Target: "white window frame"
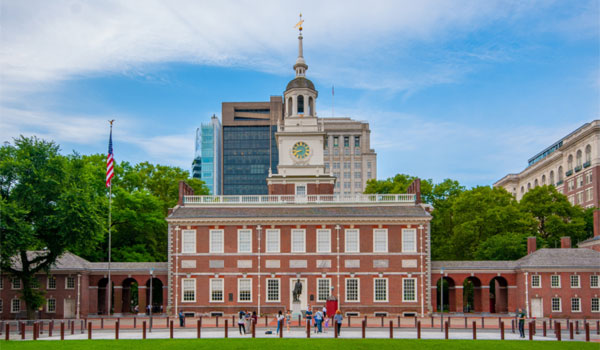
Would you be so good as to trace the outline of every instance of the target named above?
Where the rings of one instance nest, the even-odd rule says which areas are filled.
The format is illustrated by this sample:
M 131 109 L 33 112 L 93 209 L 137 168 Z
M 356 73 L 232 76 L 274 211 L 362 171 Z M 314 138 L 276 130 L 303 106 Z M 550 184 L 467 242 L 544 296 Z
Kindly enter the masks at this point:
M 267 229 L 265 232 L 265 243 L 266 241 L 265 252 L 268 253 L 280 253 L 281 238 L 280 231 L 279 229 Z M 275 245 L 272 241 L 270 243 L 270 237 L 271 239 L 276 236 L 276 249 L 272 249 L 271 245 Z
M 304 229 L 292 229 L 290 233 L 290 251 L 293 253 L 305 253 L 306 251 L 306 230 Z M 294 243 L 294 236 L 297 235 L 301 235 L 302 239 L 302 250 L 295 250 Z
M 378 277 L 373 279 L 373 302 L 378 303 L 382 303 L 389 302 L 389 282 L 388 278 L 382 278 Z M 377 300 L 376 289 L 376 281 L 378 280 L 385 280 L 386 282 L 385 284 L 386 288 L 385 293 L 386 291 L 386 299 L 384 300 Z
M 562 312 L 562 301 L 560 297 L 552 297 L 551 300 L 551 312 Z M 559 306 L 558 310 L 555 310 L 554 307 L 554 301 L 557 300 L 558 300 L 558 306 Z
M 197 282 L 195 278 L 184 278 L 182 279 L 181 280 L 181 302 L 184 303 L 191 303 L 196 302 L 197 296 Z M 186 300 L 186 292 L 191 290 L 193 292 L 193 300 Z M 190 282 L 193 288 L 191 289 L 187 285 L 186 287 L 186 282 Z
M 298 196 L 307 196 L 307 184 L 303 183 L 300 183 L 295 185 L 295 195 Z M 304 189 L 304 193 L 303 194 L 297 193 L 299 192 L 298 190 L 299 188 L 303 188 Z
M 252 231 L 251 229 L 239 229 L 237 230 L 238 236 L 238 253 L 252 253 L 253 236 Z M 245 243 L 249 243 L 249 249 L 247 250 L 242 250 L 242 234 L 249 234 L 249 242 L 243 242 Z
M 57 280 L 55 275 L 48 275 L 47 280 L 47 284 L 46 286 L 47 290 L 56 290 Z M 53 288 L 50 284 L 51 279 L 52 280 L 54 280 L 54 285 Z
M 21 301 L 20 299 L 15 297 L 16 298 L 11 299 L 11 306 L 10 304 L 11 309 L 11 313 L 19 313 L 21 310 Z M 16 301 L 18 306 L 18 310 L 15 310 L 15 301 Z
M 182 245 L 181 250 L 182 248 L 182 253 L 196 253 L 196 230 L 182 230 Z
M 416 228 L 412 228 L 408 229 L 402 229 L 402 252 L 408 252 L 412 253 L 417 252 L 417 232 Z M 405 243 L 406 239 L 405 238 L 407 234 L 412 234 L 414 239 L 413 242 L 413 249 L 410 249 L 410 250 L 405 247 Z
M 591 312 L 600 312 L 600 298 L 596 297 L 592 297 L 590 301 L 590 308 Z M 594 300 L 596 300 L 596 310 L 594 310 Z
M 537 274 L 533 274 L 532 276 L 531 274 L 531 287 L 534 288 L 541 288 L 542 286 L 542 276 Z M 534 284 L 534 280 L 537 280 L 537 284 Z
M 46 300 L 46 313 L 56 313 L 56 299 L 54 298 L 50 298 Z M 52 311 L 50 308 L 50 304 L 52 300 L 54 303 L 54 307 Z
M 600 276 L 598 275 L 590 275 L 590 288 L 600 288 Z M 595 280 L 595 286 L 594 283 L 594 278 Z
M 347 229 L 344 231 L 345 239 L 345 252 L 348 253 L 356 253 L 360 252 L 360 230 L 358 229 Z M 356 234 L 356 245 L 355 249 L 349 249 L 349 241 L 348 239 L 349 233 Z
M 238 290 L 237 295 L 239 304 L 240 303 L 251 303 L 253 300 L 253 295 L 252 291 L 253 287 L 253 283 L 252 278 L 238 278 Z M 242 300 L 241 297 L 242 288 L 241 287 L 242 282 L 249 282 L 249 287 L 250 299 L 248 300 Z
M 209 252 L 212 253 L 224 253 L 224 230 L 222 229 L 211 229 L 213 230 L 209 230 Z M 221 248 L 220 250 L 216 250 L 213 243 L 213 235 L 220 235 L 220 242 Z
M 316 296 L 317 302 L 326 302 L 327 300 L 327 298 L 330 294 L 331 282 L 331 278 L 318 278 L 316 282 L 317 282 L 316 285 L 317 291 L 316 289 L 317 298 Z M 325 299 L 321 298 L 320 292 L 321 290 L 320 281 L 327 281 L 327 289 L 326 294 L 328 295 L 324 298 Z
M 265 285 L 266 283 L 265 290 L 266 293 L 265 298 L 265 302 L 268 303 L 277 303 L 281 301 L 281 282 L 280 278 L 268 278 L 266 279 L 265 280 Z M 277 281 L 278 291 L 277 296 L 278 296 L 277 300 L 272 300 L 268 298 L 270 297 L 269 290 L 269 281 Z
M 225 301 L 225 292 L 224 279 L 222 278 L 212 278 L 210 279 L 209 280 L 209 302 L 214 303 L 224 303 Z M 213 281 L 220 281 L 221 283 L 222 300 L 214 300 L 213 297 Z
M 21 280 L 17 277 L 13 277 L 11 280 L 11 290 L 20 290 L 22 286 L 21 285 Z M 14 286 L 17 285 L 16 287 Z
M 551 275 L 551 288 L 561 288 L 561 276 L 556 274 L 554 275 Z M 558 283 L 556 286 L 554 285 L 553 280 L 555 277 L 555 276 Z
M 575 313 L 579 313 L 582 312 L 581 298 L 577 297 L 573 297 L 572 299 L 571 297 L 571 312 Z M 576 301 L 577 299 L 578 309 L 574 309 L 573 307 L 574 305 L 574 301 Z
M 387 253 L 389 249 L 388 229 L 373 229 L 373 252 L 376 253 Z M 376 240 L 377 242 L 376 238 L 377 234 L 382 234 L 385 233 L 385 250 L 381 250 L 377 249 Z
M 570 287 L 573 288 L 580 288 L 581 286 L 581 277 L 578 275 L 570 275 L 569 279 L 570 283 Z M 573 285 L 574 277 L 576 277 L 577 284 L 575 286 Z
M 316 252 L 319 253 L 330 253 L 331 251 L 331 244 L 332 246 L 331 237 L 331 230 L 329 229 L 317 229 L 316 236 L 316 243 L 317 247 Z M 324 248 L 321 244 L 321 237 L 324 237 L 325 234 L 327 238 L 327 243 L 325 247 Z
M 405 302 L 416 302 L 418 301 L 417 292 L 417 278 L 411 278 L 403 278 L 402 281 L 402 301 Z M 414 293 L 414 300 L 406 299 L 405 298 L 405 289 L 406 287 L 405 282 L 410 280 L 413 281 Z
M 65 279 L 65 289 L 68 290 L 74 290 L 75 288 L 75 277 L 73 276 L 66 276 Z M 73 286 L 71 287 L 69 287 L 69 280 L 72 280 L 73 284 Z
M 355 277 L 350 277 L 352 278 L 346 278 L 345 281 L 345 302 L 352 303 L 359 303 L 360 301 L 360 279 Z M 357 282 L 357 288 L 356 292 L 357 296 L 357 300 L 352 300 L 348 299 L 348 281 L 351 281 L 349 280 L 353 280 Z

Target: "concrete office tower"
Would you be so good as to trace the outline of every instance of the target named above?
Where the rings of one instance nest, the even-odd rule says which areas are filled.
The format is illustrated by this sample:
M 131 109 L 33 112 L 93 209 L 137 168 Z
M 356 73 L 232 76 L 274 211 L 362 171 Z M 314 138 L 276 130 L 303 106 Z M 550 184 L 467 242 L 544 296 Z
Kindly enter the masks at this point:
M 370 131 L 368 122 L 353 120 L 349 118 L 322 118 L 326 135 L 325 149 L 324 150 L 326 172 L 334 175 L 337 179 L 333 193 L 347 196 L 363 193 L 367 180 L 376 178 L 377 160 L 376 154 L 374 150 L 370 148 Z
M 192 177 L 200 179 L 205 182 L 210 191 L 210 194 L 217 195 L 221 195 L 221 180 L 222 182 L 221 163 L 222 159 L 221 152 L 222 143 L 221 142 L 221 124 L 216 116 L 213 115 L 210 122 L 201 124 L 201 127 L 197 129 L 196 133 L 195 156 L 192 166 Z
M 530 190 L 538 186 L 549 185 L 555 186 L 558 191 L 566 195 L 571 203 L 585 208 L 598 207 L 600 194 L 600 120 L 595 120 L 581 126 L 533 157 L 529 159 L 527 168 L 516 174 L 508 174 L 494 184 L 495 187 L 502 187 L 513 194 L 518 201 Z

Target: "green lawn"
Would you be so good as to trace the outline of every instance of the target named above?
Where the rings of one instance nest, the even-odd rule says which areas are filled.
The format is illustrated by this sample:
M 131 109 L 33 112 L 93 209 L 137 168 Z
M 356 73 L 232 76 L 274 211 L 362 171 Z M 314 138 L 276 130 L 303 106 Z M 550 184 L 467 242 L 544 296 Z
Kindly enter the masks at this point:
M 396 349 L 400 347 L 438 350 L 443 349 L 458 349 L 462 350 L 477 349 L 513 349 L 517 350 L 556 349 L 598 350 L 598 343 L 543 341 L 536 341 L 462 340 L 431 340 L 387 339 L 251 339 L 159 339 L 155 340 L 90 340 L 46 341 L 0 341 L 1 350 L 22 349 L 59 349 L 63 350 L 76 349 L 104 349 L 108 348 L 112 350 L 127 349 L 141 349 L 146 350 L 172 348 L 179 350 L 192 349 L 235 349 L 246 350 L 257 349 L 262 350 L 271 349 L 310 350 L 325 349 L 329 350 L 342 348 L 346 350 L 355 349 Z

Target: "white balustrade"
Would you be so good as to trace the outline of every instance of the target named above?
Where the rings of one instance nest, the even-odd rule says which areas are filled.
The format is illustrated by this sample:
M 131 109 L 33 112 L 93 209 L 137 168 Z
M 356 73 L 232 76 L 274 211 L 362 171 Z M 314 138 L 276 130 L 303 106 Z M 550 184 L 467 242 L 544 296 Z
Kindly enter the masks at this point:
M 342 204 L 355 203 L 396 203 L 415 204 L 415 194 L 358 194 L 354 195 L 236 195 L 214 196 L 183 196 L 184 205 L 238 205 L 283 204 L 301 204 L 338 203 Z

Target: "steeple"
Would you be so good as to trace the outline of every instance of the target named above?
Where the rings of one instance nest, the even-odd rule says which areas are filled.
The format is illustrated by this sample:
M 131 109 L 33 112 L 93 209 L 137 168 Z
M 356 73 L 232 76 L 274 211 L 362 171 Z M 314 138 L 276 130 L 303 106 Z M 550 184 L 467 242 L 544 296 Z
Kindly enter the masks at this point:
M 304 21 L 302 19 L 302 14 L 300 14 L 300 20 L 295 27 L 298 27 L 299 31 L 298 42 L 298 57 L 294 66 L 293 67 L 296 72 L 296 78 L 301 77 L 305 77 L 305 73 L 308 68 L 303 56 L 303 48 L 302 25 Z

